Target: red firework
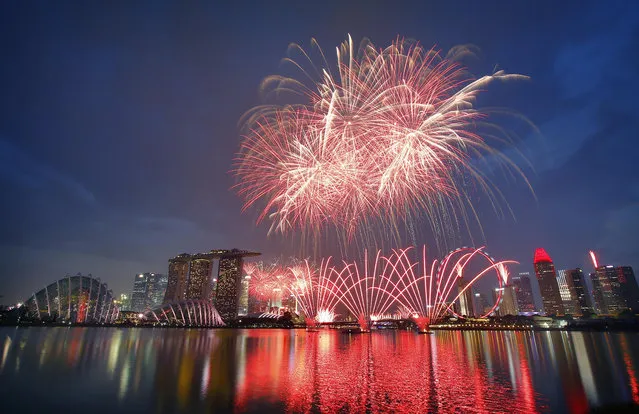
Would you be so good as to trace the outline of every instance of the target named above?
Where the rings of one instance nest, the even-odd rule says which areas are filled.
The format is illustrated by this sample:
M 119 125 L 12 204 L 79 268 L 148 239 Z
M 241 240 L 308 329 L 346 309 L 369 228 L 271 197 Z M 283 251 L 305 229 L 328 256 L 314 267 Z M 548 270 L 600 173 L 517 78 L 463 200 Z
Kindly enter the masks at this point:
M 467 78 L 459 65 L 430 50 L 398 40 L 385 49 L 376 49 L 371 43 L 363 43 L 356 52 L 350 37 L 337 51 L 337 76 L 332 75 L 326 64 L 322 71 L 322 78 L 309 89 L 296 80 L 279 77 L 267 79 L 265 86 L 275 85 L 274 91 L 296 89 L 307 98 L 307 104 L 282 107 L 264 106 L 254 110 L 247 122 L 248 131 L 243 140 L 234 171 L 239 180 L 238 192 L 244 199 L 244 210 L 257 204 L 263 205 L 258 221 L 268 218 L 272 220 L 271 231 L 286 232 L 293 229 L 320 231 L 328 226 L 344 230 L 350 236 L 364 223 L 383 222 L 392 227 L 415 216 L 426 214 L 434 230 L 441 231 L 441 223 L 468 222 L 467 210 L 474 212 L 465 185 L 459 183 L 461 175 L 470 179 L 494 201 L 501 196 L 474 161 L 486 156 L 520 172 L 503 154 L 496 151 L 475 130 L 485 116 L 473 108 L 474 99 L 482 87 L 496 79 L 505 80 L 522 76 L 505 74 L 501 71 L 474 81 Z

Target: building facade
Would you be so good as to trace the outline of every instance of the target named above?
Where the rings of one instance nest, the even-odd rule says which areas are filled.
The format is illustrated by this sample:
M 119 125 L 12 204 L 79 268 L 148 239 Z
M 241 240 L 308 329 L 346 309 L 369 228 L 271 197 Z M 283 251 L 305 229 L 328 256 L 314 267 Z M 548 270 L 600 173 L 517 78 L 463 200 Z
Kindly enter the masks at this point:
M 167 286 L 167 276 L 159 273 L 141 273 L 134 276 L 134 282 L 131 297 L 131 303 L 130 310 L 136 312 L 143 312 L 149 309 L 159 306 L 163 300 Z
M 590 314 L 593 312 L 593 306 L 587 288 L 583 271 L 579 268 L 569 269 L 565 271 L 565 277 L 568 288 L 571 290 L 571 294 L 575 301 L 576 301 L 577 311 L 576 315 L 582 316 Z
M 593 280 L 593 293 L 600 303 L 598 304 L 601 313 L 608 314 L 616 314 L 628 310 L 639 312 L 639 288 L 632 268 L 628 266 L 599 266 L 596 270 Z M 599 292 L 594 292 L 595 284 Z
M 459 278 L 457 281 L 458 294 L 460 295 L 458 301 L 459 302 L 458 313 L 463 316 L 470 318 L 474 317 L 475 313 L 473 307 L 473 292 L 472 285 L 468 287 L 468 281 L 464 280 L 463 278 Z
M 575 316 L 581 316 L 581 311 L 578 302 L 576 293 L 573 285 L 572 284 L 572 280 L 569 280 L 566 275 L 566 270 L 558 270 L 557 278 L 560 294 L 564 308 L 565 314 Z
M 518 309 L 516 300 L 514 287 L 511 285 L 507 285 L 500 288 L 495 288 L 494 295 L 496 301 L 499 296 L 501 290 L 501 302 L 497 311 L 499 316 L 514 315 L 518 315 Z
M 511 282 L 513 286 L 519 313 L 534 313 L 536 310 L 530 278 L 528 272 L 523 272 L 518 274 L 518 276 L 513 276 Z
M 539 248 L 535 251 L 533 263 L 535 269 L 535 273 L 538 281 L 544 309 L 545 315 L 553 315 L 560 316 L 565 314 L 563 303 L 560 293 L 554 264 L 546 251 L 542 248 Z

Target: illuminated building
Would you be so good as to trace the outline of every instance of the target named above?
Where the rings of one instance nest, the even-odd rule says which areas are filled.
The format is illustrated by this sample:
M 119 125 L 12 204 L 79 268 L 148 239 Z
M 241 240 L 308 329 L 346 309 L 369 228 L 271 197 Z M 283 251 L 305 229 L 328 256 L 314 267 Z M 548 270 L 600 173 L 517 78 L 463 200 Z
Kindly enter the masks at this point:
M 459 278 L 457 282 L 458 294 L 460 294 L 459 301 L 459 306 L 458 313 L 463 316 L 471 318 L 475 316 L 473 308 L 473 290 L 472 285 L 462 292 L 462 290 L 468 286 L 468 281 L 464 280 L 463 278 Z
M 185 299 L 195 300 L 196 299 L 205 300 L 210 297 L 211 287 L 212 280 L 211 280 L 213 264 L 213 259 L 208 257 L 199 257 L 205 255 L 193 255 L 190 262 L 188 281 L 186 288 Z
M 609 266 L 599 266 L 596 270 L 593 280 L 593 287 L 595 278 L 598 282 L 597 287 L 601 293 L 597 295 L 601 303 L 599 305 L 601 313 L 614 314 L 630 309 L 635 311 L 639 311 L 639 289 L 632 268 L 628 266 L 621 266 L 617 267 L 608 265 Z
M 488 312 L 493 307 L 489 305 L 487 300 L 485 296 L 480 293 L 474 293 L 474 299 L 475 315 L 482 315 Z
M 185 300 L 173 303 L 166 303 L 156 308 L 145 313 L 144 318 L 148 321 L 177 326 L 210 327 L 217 327 L 225 325 L 219 314 L 212 303 L 207 300 Z
M 581 315 L 581 311 L 578 304 L 577 297 L 576 293 L 572 284 L 572 280 L 568 280 L 566 276 L 566 270 L 558 270 L 557 280 L 559 289 L 564 309 L 566 315 L 573 315 L 577 316 Z
M 64 278 L 56 281 L 33 294 L 24 304 L 29 315 L 44 321 L 78 323 L 113 323 L 117 318 L 119 309 L 115 303 L 112 291 L 108 289 L 108 286 L 90 275 L 84 276 L 78 273 L 75 277 L 68 275 Z
M 592 312 L 593 308 L 586 285 L 583 271 L 579 268 L 565 270 L 565 277 L 567 285 L 571 293 L 572 298 L 576 301 L 576 315 L 586 315 Z
M 234 249 L 230 250 L 212 250 L 206 253 L 188 254 L 184 253 L 169 260 L 168 284 L 163 304 L 169 304 L 181 302 L 185 300 L 202 300 L 212 302 L 224 320 L 228 320 L 237 317 L 240 303 L 242 266 L 243 262 L 242 258 L 248 256 L 257 256 L 261 253 Z M 217 265 L 217 277 L 213 277 L 216 265 Z
M 241 277 L 243 261 L 241 254 L 237 256 L 229 255 L 220 257 L 215 301 L 215 305 L 223 320 L 228 321 L 238 316 L 239 300 L 241 288 Z
M 239 301 L 238 315 L 247 315 L 249 308 L 249 285 L 251 277 L 249 275 L 245 275 L 242 281 L 241 286 L 241 291 Z
M 609 312 L 606 305 L 604 302 L 602 287 L 598 276 L 596 272 L 594 273 L 590 273 L 590 275 L 592 290 L 593 299 L 594 303 L 593 304 L 595 312 L 599 314 L 605 314 Z
M 134 283 L 131 298 L 131 305 L 130 310 L 137 312 L 143 312 L 149 309 L 157 306 L 162 303 L 167 285 L 167 276 L 157 273 L 141 273 L 134 276 Z
M 154 308 L 162 304 L 165 294 L 167 288 L 168 280 L 168 276 L 164 274 L 154 273 L 149 274 L 151 275 L 147 275 L 147 299 L 146 308 Z
M 187 284 L 189 269 L 191 255 L 184 253 L 169 260 L 168 275 L 168 280 L 167 287 L 164 299 L 164 303 L 175 302 L 185 299 L 186 288 Z
M 494 300 L 496 301 L 501 290 L 502 296 L 501 303 L 498 308 L 497 312 L 499 316 L 513 315 L 517 315 L 518 313 L 517 305 L 515 295 L 514 287 L 512 285 L 508 285 L 501 288 L 495 288 L 494 293 Z
M 533 262 L 542 298 L 544 310 L 547 315 L 564 315 L 564 308 L 560 293 L 554 264 L 546 251 L 542 248 L 538 248 L 535 252 Z
M 141 274 L 134 275 L 134 281 L 133 288 L 131 296 L 131 310 L 135 312 L 142 312 L 146 309 L 147 295 L 147 281 L 146 274 Z
M 125 294 L 121 294 L 119 300 L 119 307 L 121 311 L 129 311 L 131 306 L 131 300 L 130 295 Z
M 518 306 L 519 312 L 524 313 L 532 313 L 536 311 L 529 273 L 525 272 L 512 277 L 512 283 Z

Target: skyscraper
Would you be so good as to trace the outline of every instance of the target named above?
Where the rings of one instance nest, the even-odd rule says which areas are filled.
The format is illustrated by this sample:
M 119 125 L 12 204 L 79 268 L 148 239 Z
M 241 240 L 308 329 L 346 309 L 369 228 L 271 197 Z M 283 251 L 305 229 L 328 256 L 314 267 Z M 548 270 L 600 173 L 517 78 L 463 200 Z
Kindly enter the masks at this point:
M 161 305 L 163 301 L 167 287 L 168 279 L 167 275 L 163 274 L 155 273 L 146 274 L 147 280 L 147 307 L 151 308 L 155 308 Z
M 578 315 L 588 315 L 593 311 L 593 307 L 590 298 L 586 285 L 583 272 L 579 267 L 574 269 L 565 270 L 565 276 L 567 284 L 573 297 L 576 300 Z
M 134 281 L 132 293 L 131 298 L 131 310 L 135 312 L 142 312 L 146 309 L 147 291 L 147 280 L 144 274 L 136 274 L 134 277 Z
M 202 299 L 206 300 L 210 297 L 211 285 L 212 281 L 211 280 L 213 264 L 213 259 L 205 256 L 206 255 L 192 255 L 189 270 L 188 283 L 186 288 L 185 299 Z
M 215 303 L 216 308 L 224 321 L 230 320 L 234 318 L 238 315 L 239 302 L 239 298 L 241 291 L 241 276 L 243 261 L 242 256 L 227 255 L 220 258 Z
M 595 312 L 599 314 L 607 314 L 608 310 L 607 306 L 604 301 L 602 286 L 599 279 L 597 272 L 593 272 L 595 273 L 590 273 L 593 299 L 594 303 L 593 304 Z
M 169 260 L 168 284 L 164 299 L 164 303 L 178 302 L 186 299 L 191 300 L 200 300 L 213 301 L 219 313 L 226 322 L 238 316 L 240 301 L 242 277 L 243 257 L 250 256 L 257 256 L 261 253 L 233 249 L 231 250 L 212 250 L 206 253 L 188 254 L 184 253 Z M 214 278 L 214 270 L 217 263 L 217 276 Z
M 544 310 L 547 315 L 564 315 L 564 308 L 559 289 L 555 268 L 551 258 L 543 248 L 539 248 L 535 251 L 533 264 L 538 281 L 542 298 Z
M 501 290 L 502 296 L 501 303 L 497 311 L 499 316 L 513 315 L 517 315 L 518 313 L 517 305 L 515 296 L 514 287 L 511 285 L 507 285 L 500 288 L 495 288 L 494 293 L 494 300 L 496 301 Z
M 459 301 L 459 314 L 463 316 L 471 318 L 474 317 L 473 302 L 473 296 L 472 285 L 468 286 L 468 281 L 464 280 L 463 278 L 459 278 L 457 281 L 458 294 L 460 294 Z M 467 287 L 469 287 L 465 290 L 462 290 Z
M 535 306 L 531 283 L 528 272 L 524 272 L 512 277 L 512 282 L 514 289 L 519 312 L 524 313 L 532 313 L 536 311 Z
M 185 298 L 186 289 L 188 278 L 191 255 L 184 253 L 169 260 L 168 273 L 168 282 L 166 291 L 163 303 L 179 302 Z
M 557 280 L 560 294 L 564 308 L 565 314 L 568 315 L 580 316 L 581 314 L 575 290 L 572 284 L 572 280 L 569 280 L 566 276 L 566 270 L 558 270 Z
M 607 265 L 609 266 L 599 266 L 596 270 L 597 288 L 601 291 L 597 296 L 602 303 L 600 306 L 600 312 L 614 314 L 630 309 L 635 311 L 639 311 L 639 289 L 632 268 L 628 266 L 622 266 L 618 267 Z
M 133 290 L 131 297 L 131 310 L 137 312 L 143 312 L 148 309 L 151 309 L 161 304 L 165 293 L 167 282 L 166 276 L 158 273 L 140 273 L 142 274 L 135 274 Z

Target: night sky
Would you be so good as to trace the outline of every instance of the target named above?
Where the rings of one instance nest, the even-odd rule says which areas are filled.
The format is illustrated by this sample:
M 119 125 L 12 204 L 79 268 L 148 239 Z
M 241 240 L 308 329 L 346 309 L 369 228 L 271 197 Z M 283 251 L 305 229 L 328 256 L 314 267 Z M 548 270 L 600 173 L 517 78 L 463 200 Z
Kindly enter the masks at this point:
M 594 248 L 603 263 L 639 267 L 639 122 L 634 101 L 639 94 L 639 2 L 538 2 L 429 2 L 252 2 L 222 6 L 177 2 L 11 2 L 0 5 L 0 187 L 2 194 L 0 230 L 0 303 L 14 303 L 68 273 L 90 273 L 108 283 L 116 294 L 130 291 L 135 272 L 167 272 L 167 259 L 179 253 L 233 247 L 262 251 L 266 257 L 294 254 L 291 240 L 266 234 L 268 225 L 255 226 L 256 210 L 241 214 L 241 201 L 229 188 L 236 182 L 229 172 L 240 141 L 238 121 L 244 112 L 261 103 L 257 87 L 265 76 L 279 72 L 289 43 L 296 42 L 308 47 L 313 36 L 333 60 L 335 47 L 350 33 L 357 42 L 365 36 L 381 48 L 400 36 L 446 51 L 457 44 L 475 44 L 481 51 L 468 68 L 479 76 L 499 69 L 531 76 L 531 80 L 489 88 L 478 104 L 498 104 L 528 118 L 541 132 L 524 131 L 518 144 L 534 168 L 525 170 L 535 191 L 534 197 L 521 181 L 500 185 L 516 216 L 499 219 L 488 207 L 480 210 L 488 250 L 497 258 L 518 260 L 523 264 L 512 272 L 531 271 L 534 248 L 544 246 L 560 269 L 579 266 L 591 271 L 586 252 Z

